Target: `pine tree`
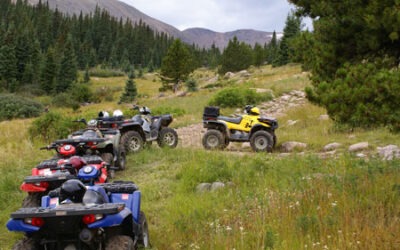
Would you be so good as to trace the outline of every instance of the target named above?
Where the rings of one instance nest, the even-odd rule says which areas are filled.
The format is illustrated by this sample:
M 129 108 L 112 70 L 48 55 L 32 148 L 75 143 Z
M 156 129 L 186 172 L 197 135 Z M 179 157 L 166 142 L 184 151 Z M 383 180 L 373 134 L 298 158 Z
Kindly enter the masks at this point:
M 274 31 L 270 42 L 269 43 L 266 47 L 266 60 L 268 64 L 272 64 L 277 60 L 278 56 L 279 46 L 276 34 L 276 32 Z
M 61 58 L 59 74 L 58 73 L 57 80 L 56 91 L 61 92 L 67 90 L 77 78 L 77 62 L 72 42 L 72 37 L 68 36 L 63 52 L 62 58 Z
M 188 49 L 181 41 L 180 39 L 176 39 L 168 50 L 167 55 L 163 59 L 161 67 L 161 77 L 163 84 L 162 90 L 172 89 L 176 91 L 180 83 L 186 80 L 188 76 L 194 69 L 192 63 L 192 59 Z
M 15 50 L 13 46 L 7 44 L 3 44 L 0 48 L 0 85 L 7 90 L 13 92 L 16 90 L 17 84 L 16 80 L 17 74 L 17 59 L 15 55 Z
M 86 66 L 84 76 L 83 82 L 86 83 L 88 83 L 90 81 L 90 77 L 89 68 L 90 67 Z
M 55 89 L 56 80 L 58 69 L 58 65 L 55 58 L 55 54 L 54 50 L 51 46 L 47 51 L 46 56 L 45 54 L 45 59 L 41 75 L 41 89 L 47 93 L 48 94 L 52 93 Z
M 244 43 L 240 43 L 236 37 L 234 37 L 233 40 L 230 40 L 221 57 L 221 67 L 218 72 L 220 74 L 224 74 L 230 71 L 234 72 L 246 69 L 253 63 L 253 52 L 250 46 Z
M 265 52 L 261 45 L 257 43 L 256 43 L 253 50 L 254 54 L 254 65 L 257 66 L 261 66 L 265 61 Z
M 275 66 L 279 66 L 284 65 L 290 62 L 289 54 L 291 53 L 290 50 L 290 46 L 291 40 L 300 35 L 301 29 L 301 19 L 294 14 L 295 13 L 290 13 L 287 18 L 285 24 L 283 35 L 279 45 L 279 51 L 278 55 L 277 60 L 274 60 L 273 65 Z
M 121 95 L 120 99 L 120 103 L 129 103 L 133 102 L 136 98 L 137 94 L 137 90 L 136 85 L 134 81 L 134 76 L 133 69 L 130 73 L 126 82 L 125 89 L 124 93 Z

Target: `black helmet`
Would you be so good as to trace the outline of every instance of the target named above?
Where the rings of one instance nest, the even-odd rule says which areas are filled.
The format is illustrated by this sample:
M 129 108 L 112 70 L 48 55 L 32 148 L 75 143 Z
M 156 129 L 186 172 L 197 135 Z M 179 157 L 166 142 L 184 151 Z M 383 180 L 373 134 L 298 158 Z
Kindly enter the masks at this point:
M 78 203 L 82 202 L 82 199 L 86 191 L 86 188 L 84 184 L 80 181 L 75 179 L 71 179 L 63 183 L 60 189 L 60 193 L 59 198 L 60 202 L 61 202 L 67 199 L 71 200 L 73 202 Z

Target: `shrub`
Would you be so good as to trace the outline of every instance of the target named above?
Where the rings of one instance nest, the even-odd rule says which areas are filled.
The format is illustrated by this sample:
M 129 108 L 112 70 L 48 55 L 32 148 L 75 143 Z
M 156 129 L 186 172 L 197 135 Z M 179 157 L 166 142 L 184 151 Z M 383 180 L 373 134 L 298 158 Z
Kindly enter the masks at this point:
M 198 89 L 197 83 L 196 80 L 192 79 L 190 79 L 186 81 L 185 84 L 188 90 L 188 91 L 193 92 L 197 91 Z
M 60 113 L 50 112 L 38 118 L 34 121 L 29 129 L 29 134 L 31 138 L 35 138 L 47 141 L 51 141 L 56 139 L 68 137 L 66 136 L 73 131 L 74 125 L 71 119 L 63 117 Z
M 7 120 L 15 118 L 27 118 L 39 116 L 44 110 L 43 106 L 39 103 L 16 95 L 10 94 L 0 94 L 0 121 Z
M 387 126 L 394 130 L 400 131 L 400 112 L 398 108 L 400 105 L 400 70 L 396 69 L 391 70 L 380 67 L 378 63 L 361 63 L 363 64 L 353 65 L 348 64 L 337 70 L 336 78 L 332 83 L 322 82 L 313 89 L 310 88 L 306 89 L 307 97 L 312 101 L 326 107 L 328 114 L 337 122 L 346 124 L 352 127 L 366 127 Z
M 53 105 L 57 107 L 66 107 L 71 108 L 77 104 L 77 102 L 76 101 L 72 99 L 71 95 L 68 93 L 61 93 L 53 97 L 52 102 Z
M 97 67 L 97 68 L 90 69 L 89 73 L 91 77 L 104 77 L 102 78 L 112 77 L 125 76 L 125 73 L 122 71 L 114 69 L 102 68 Z
M 87 84 L 74 84 L 70 89 L 68 92 L 71 96 L 71 98 L 77 102 L 81 103 L 86 102 L 92 102 L 93 96 L 93 94 Z
M 67 92 L 61 93 L 55 96 L 52 101 L 53 105 L 54 105 L 58 107 L 67 107 L 71 108 L 75 110 L 79 109 L 80 103 L 89 102 L 90 102 L 94 101 L 94 96 L 89 87 L 85 84 L 74 84 Z
M 174 117 L 178 117 L 183 115 L 187 113 L 186 112 L 185 110 L 180 108 L 166 107 L 160 107 L 152 109 L 152 114 L 157 115 L 166 114 L 170 114 L 174 116 Z
M 258 93 L 254 90 L 242 88 L 228 88 L 218 92 L 210 101 L 209 105 L 224 107 L 240 107 L 249 104 L 253 104 L 255 105 L 263 101 L 267 101 L 272 99 L 272 95 L 269 93 Z

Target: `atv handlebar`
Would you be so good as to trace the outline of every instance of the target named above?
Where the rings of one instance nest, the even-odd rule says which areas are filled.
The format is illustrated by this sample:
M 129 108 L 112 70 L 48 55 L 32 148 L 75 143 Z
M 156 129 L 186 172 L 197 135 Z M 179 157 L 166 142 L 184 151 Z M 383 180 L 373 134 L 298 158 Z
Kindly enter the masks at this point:
M 85 123 L 83 124 L 87 125 L 87 121 L 83 118 L 81 119 L 72 121 L 74 122 Z

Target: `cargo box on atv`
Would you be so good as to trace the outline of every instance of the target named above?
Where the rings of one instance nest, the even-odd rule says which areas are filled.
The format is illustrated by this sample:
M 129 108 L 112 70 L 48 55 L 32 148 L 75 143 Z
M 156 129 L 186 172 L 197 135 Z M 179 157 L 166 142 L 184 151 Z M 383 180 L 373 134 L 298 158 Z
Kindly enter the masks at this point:
M 220 111 L 219 107 L 212 106 L 208 106 L 204 108 L 203 116 L 203 120 L 216 120 L 219 115 L 220 115 Z

